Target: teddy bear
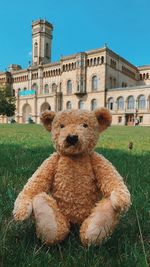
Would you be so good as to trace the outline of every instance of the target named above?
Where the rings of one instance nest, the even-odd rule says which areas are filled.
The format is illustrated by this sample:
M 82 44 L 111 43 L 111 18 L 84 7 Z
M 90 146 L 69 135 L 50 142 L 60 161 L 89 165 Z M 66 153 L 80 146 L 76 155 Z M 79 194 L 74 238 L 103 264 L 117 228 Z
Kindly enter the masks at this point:
M 67 110 L 56 112 L 46 110 L 41 116 L 41 120 L 45 128 L 50 132 L 56 151 L 40 165 L 19 194 L 15 202 L 14 207 L 13 214 L 16 221 L 22 221 L 29 218 L 32 213 L 36 226 L 37 237 L 41 239 L 45 244 L 50 245 L 58 243 L 65 239 L 69 232 L 71 224 L 78 224 L 80 228 L 80 237 L 81 241 L 84 246 L 95 245 L 99 245 L 111 235 L 116 226 L 119 221 L 120 216 L 126 212 L 130 206 L 131 202 L 130 194 L 121 176 L 110 162 L 101 155 L 95 152 L 94 149 L 98 141 L 100 133 L 110 126 L 112 119 L 110 112 L 105 108 L 98 108 L 94 111 L 82 110 Z

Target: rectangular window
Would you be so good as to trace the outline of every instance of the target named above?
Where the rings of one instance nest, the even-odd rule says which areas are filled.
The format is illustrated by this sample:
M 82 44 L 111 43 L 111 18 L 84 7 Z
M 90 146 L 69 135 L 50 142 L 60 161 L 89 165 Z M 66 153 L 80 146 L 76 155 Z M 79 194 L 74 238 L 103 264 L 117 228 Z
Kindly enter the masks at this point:
M 120 115 L 118 118 L 118 123 L 121 123 L 122 121 L 122 117 Z
M 139 122 L 142 123 L 143 123 L 143 116 L 139 116 Z

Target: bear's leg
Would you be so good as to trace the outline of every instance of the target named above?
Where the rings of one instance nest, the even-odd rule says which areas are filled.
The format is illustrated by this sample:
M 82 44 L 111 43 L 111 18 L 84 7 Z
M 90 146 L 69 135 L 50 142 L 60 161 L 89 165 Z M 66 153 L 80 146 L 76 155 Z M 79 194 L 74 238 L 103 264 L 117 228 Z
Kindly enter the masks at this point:
M 84 219 L 86 220 L 82 223 L 80 230 L 80 237 L 83 244 L 84 245 L 92 245 L 90 244 L 96 245 L 100 244 L 110 236 L 114 229 L 118 221 L 118 217 L 119 217 L 117 213 L 113 208 L 111 203 L 109 199 L 102 199 L 104 200 L 100 201 L 92 211 L 88 218 Z
M 35 196 L 33 200 L 33 210 L 35 218 L 36 226 L 37 236 L 42 239 L 42 241 L 48 245 L 57 243 L 64 239 L 69 232 L 69 223 L 68 223 L 66 218 L 65 217 L 60 211 L 57 205 L 56 200 L 52 197 L 43 192 Z

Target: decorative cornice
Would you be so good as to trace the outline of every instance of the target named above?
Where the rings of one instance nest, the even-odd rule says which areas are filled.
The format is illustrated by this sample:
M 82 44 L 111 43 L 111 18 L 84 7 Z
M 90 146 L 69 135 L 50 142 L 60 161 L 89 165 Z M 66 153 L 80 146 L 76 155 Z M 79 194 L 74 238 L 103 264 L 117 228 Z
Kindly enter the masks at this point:
M 150 85 L 138 86 L 139 85 L 135 86 L 125 87 L 114 88 L 106 89 L 107 92 L 116 91 L 122 91 L 135 90 L 140 89 L 138 90 L 143 89 L 150 89 Z
M 145 65 L 141 66 L 138 66 L 138 69 L 139 71 L 144 70 L 149 70 L 150 72 L 150 65 Z
M 138 67 L 137 67 L 128 61 L 124 58 L 119 55 L 110 49 L 108 48 L 106 48 L 106 50 L 110 55 L 114 57 L 118 60 L 120 60 L 127 64 L 129 66 L 133 68 L 137 71 L 138 69 Z

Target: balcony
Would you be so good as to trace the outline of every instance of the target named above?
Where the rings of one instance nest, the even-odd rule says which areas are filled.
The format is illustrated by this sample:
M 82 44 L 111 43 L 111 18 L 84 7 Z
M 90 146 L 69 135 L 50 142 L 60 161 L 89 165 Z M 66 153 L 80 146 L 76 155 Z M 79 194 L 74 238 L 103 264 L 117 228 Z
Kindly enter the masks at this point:
M 85 91 L 76 91 L 74 94 L 80 97 L 82 97 L 82 96 L 87 94 L 87 92 Z

